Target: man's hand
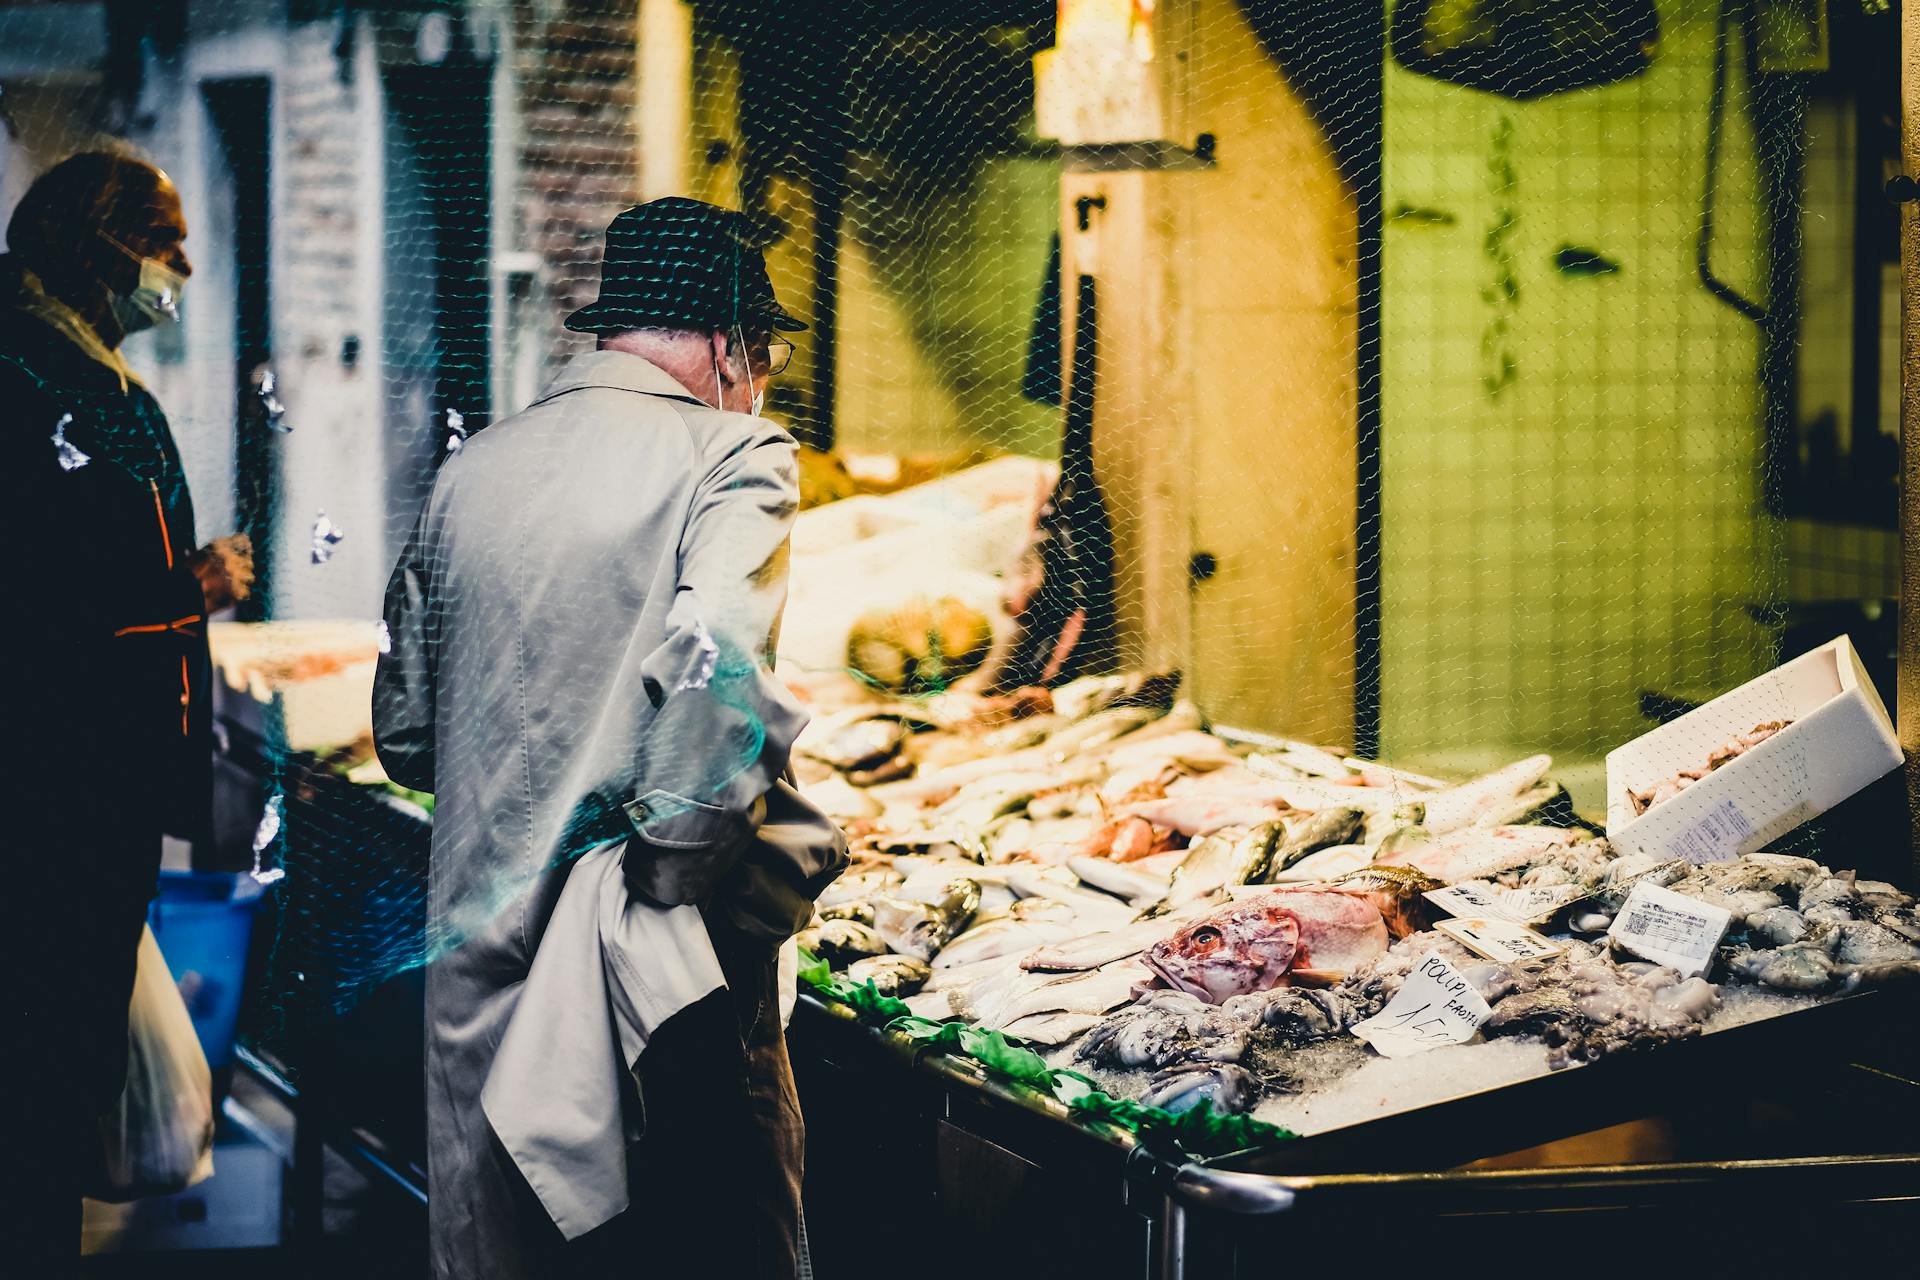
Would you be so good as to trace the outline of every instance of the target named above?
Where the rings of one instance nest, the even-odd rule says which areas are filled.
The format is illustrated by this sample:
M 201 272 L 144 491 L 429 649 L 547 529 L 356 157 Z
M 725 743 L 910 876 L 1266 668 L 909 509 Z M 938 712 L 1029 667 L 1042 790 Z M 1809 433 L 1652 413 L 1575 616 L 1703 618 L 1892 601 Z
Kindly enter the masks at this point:
M 211 614 L 248 598 L 254 581 L 253 550 L 250 537 L 243 533 L 222 538 L 190 554 L 186 562 L 201 584 L 207 614 Z

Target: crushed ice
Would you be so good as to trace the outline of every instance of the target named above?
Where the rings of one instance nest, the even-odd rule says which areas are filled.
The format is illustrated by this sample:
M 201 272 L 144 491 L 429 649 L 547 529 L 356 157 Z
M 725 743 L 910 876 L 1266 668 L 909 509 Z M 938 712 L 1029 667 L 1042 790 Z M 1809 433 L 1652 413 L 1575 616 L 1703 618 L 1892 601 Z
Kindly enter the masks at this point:
M 277 395 L 277 378 L 270 368 L 262 373 L 256 392 L 264 412 L 267 426 L 278 433 L 291 435 L 293 427 L 285 422 L 286 408 Z
M 320 565 L 327 563 L 331 558 L 335 548 L 345 537 L 344 531 L 332 521 L 322 508 L 318 514 L 312 529 L 311 555 L 313 564 Z
M 445 412 L 445 424 L 449 434 L 445 446 L 446 455 L 450 457 L 462 448 L 469 435 L 464 425 L 464 416 L 457 409 L 449 408 Z
M 251 875 L 261 885 L 270 885 L 285 877 L 284 868 L 263 868 L 262 854 L 278 839 L 282 826 L 284 797 L 276 793 L 267 800 L 253 839 L 254 862 Z
M 63 470 L 71 472 L 87 465 L 91 460 L 90 456 L 66 439 L 65 430 L 74 420 L 70 413 L 65 413 L 58 421 L 51 439 L 55 447 L 59 464 Z

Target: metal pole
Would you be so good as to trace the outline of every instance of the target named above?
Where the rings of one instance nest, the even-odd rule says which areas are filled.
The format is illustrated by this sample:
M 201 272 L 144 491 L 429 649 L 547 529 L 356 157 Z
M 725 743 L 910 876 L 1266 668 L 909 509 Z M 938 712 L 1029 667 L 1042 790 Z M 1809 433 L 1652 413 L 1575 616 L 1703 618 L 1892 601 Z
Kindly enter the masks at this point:
M 1897 688 L 1899 735 L 1907 760 L 1905 772 L 1909 804 L 1910 836 L 1909 853 L 1915 873 L 1920 876 L 1920 203 L 1909 199 L 1900 206 L 1901 269 L 1901 586 Z M 1920 178 L 1920 3 L 1910 0 L 1902 8 L 1901 57 L 1901 151 L 1904 174 Z
M 1161 1228 L 1161 1250 L 1158 1280 L 1185 1280 L 1186 1209 L 1174 1196 L 1168 1195 Z

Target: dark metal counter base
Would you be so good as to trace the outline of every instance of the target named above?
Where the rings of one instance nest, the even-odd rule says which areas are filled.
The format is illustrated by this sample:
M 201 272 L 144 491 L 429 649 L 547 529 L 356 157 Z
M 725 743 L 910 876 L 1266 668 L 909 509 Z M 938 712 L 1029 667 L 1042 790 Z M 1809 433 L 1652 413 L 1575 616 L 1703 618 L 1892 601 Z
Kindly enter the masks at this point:
M 1836 1003 L 1829 1018 L 1794 1023 L 1792 1042 L 1724 1033 L 1692 1043 L 1708 1053 L 1622 1055 L 1625 1071 L 1564 1073 L 1550 1082 L 1590 1077 L 1577 1094 L 1528 1093 L 1515 1121 L 1450 1138 L 1432 1116 L 1402 1131 L 1398 1148 L 1375 1136 L 1342 1146 L 1308 1141 L 1237 1161 L 1180 1164 L 1151 1157 L 1125 1134 L 1068 1119 L 1060 1105 L 949 1057 L 916 1055 L 903 1041 L 860 1026 L 842 1009 L 804 998 L 790 1035 L 809 1125 L 808 1216 L 820 1274 L 854 1274 L 882 1259 L 910 1260 L 919 1275 L 978 1277 L 994 1260 L 1024 1276 L 1164 1279 L 1289 1275 L 1314 1260 L 1348 1268 L 1371 1253 L 1411 1262 L 1481 1255 L 1574 1265 L 1644 1256 L 1666 1275 L 1689 1263 L 1703 1274 L 1776 1274 L 1787 1261 L 1889 1266 L 1920 1223 L 1920 1108 L 1905 1001 Z M 1529 1168 L 1448 1167 L 1463 1148 L 1479 1156 L 1643 1116 L 1661 1139 L 1661 1158 L 1643 1163 L 1562 1164 L 1578 1147 L 1528 1153 Z M 1473 1127 L 1497 1119 L 1491 1094 L 1431 1110 Z M 1387 1154 L 1395 1173 L 1311 1162 L 1312 1152 L 1346 1161 Z M 1892 1071 L 1834 1061 L 1842 1035 Z M 1463 1254 L 1440 1241 L 1482 1241 Z

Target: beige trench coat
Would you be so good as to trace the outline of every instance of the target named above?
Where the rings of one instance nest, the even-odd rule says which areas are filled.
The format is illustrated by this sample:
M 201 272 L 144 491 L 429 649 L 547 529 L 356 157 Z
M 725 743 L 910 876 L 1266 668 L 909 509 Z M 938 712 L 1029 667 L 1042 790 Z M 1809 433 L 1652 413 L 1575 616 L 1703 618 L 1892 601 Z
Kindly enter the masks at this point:
M 632 354 L 602 351 L 576 357 L 532 407 L 477 434 L 444 465 L 390 583 L 385 610 L 392 651 L 381 659 L 375 690 L 376 744 L 393 779 L 437 796 L 429 887 L 428 1052 L 429 1225 L 435 1275 L 470 1280 L 518 1275 L 516 1241 L 525 1235 L 496 1173 L 499 1140 L 486 1113 L 513 1107 L 497 1087 L 483 1110 L 480 1097 L 575 859 L 618 842 L 625 887 L 662 906 L 697 903 L 772 946 L 805 923 L 813 897 L 846 865 L 845 840 L 780 777 L 806 714 L 769 670 L 786 590 L 787 540 L 797 506 L 796 445 L 776 424 L 704 406 L 658 367 Z M 629 1139 L 616 1115 L 604 1117 L 598 1154 L 590 1118 L 569 1140 L 572 1158 L 603 1166 Z M 541 1020 L 578 1018 L 580 1035 L 611 1043 L 608 1002 L 585 992 L 574 1008 L 541 1010 Z M 570 1236 L 594 1213 L 566 1224 Z

